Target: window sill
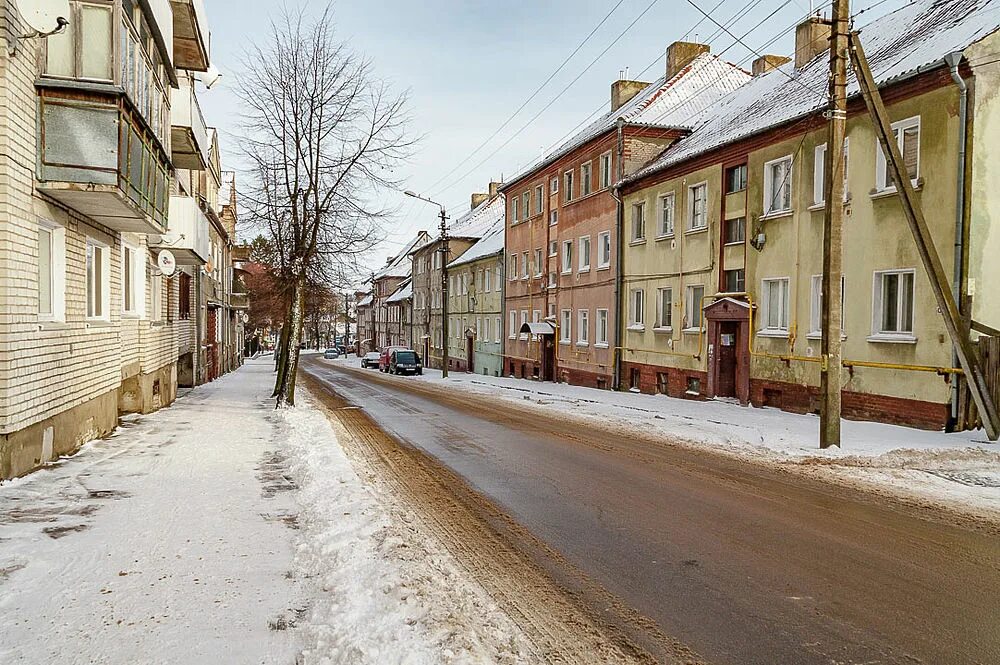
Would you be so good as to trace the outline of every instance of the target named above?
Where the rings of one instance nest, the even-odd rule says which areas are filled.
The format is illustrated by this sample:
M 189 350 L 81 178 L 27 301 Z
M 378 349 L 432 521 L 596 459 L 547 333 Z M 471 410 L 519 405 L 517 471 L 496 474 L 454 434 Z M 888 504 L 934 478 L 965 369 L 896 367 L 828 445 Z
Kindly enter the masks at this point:
M 815 203 L 807 208 L 808 211 L 813 212 L 820 211 L 825 209 L 825 201 L 822 201 Z M 846 194 L 843 204 L 845 207 L 851 204 L 851 198 L 850 194 Z
M 610 344 L 606 343 L 595 343 L 594 346 L 595 348 L 604 349 L 608 349 Z
M 630 324 L 627 328 L 628 331 L 633 331 L 640 332 L 645 331 L 645 326 L 642 324 Z
M 572 274 L 572 270 L 564 270 L 559 274 L 564 275 L 570 275 Z
M 682 334 L 692 335 L 697 334 L 704 332 L 704 328 L 686 328 L 681 330 Z
M 745 244 L 745 240 L 746 239 L 732 242 L 728 242 L 724 243 L 724 246 L 728 247 L 737 246 L 742 246 Z
M 673 332 L 673 327 L 654 327 L 652 332 L 659 334 L 669 334 Z
M 564 346 L 568 346 L 572 343 L 571 342 L 570 340 L 560 340 L 559 343 L 560 345 Z
M 577 347 L 586 348 L 584 347 L 589 347 L 589 342 L 578 342 L 574 345 Z
M 759 221 L 765 221 L 774 219 L 778 219 L 793 216 L 794 212 L 791 208 L 787 210 L 774 211 L 764 214 L 759 217 Z
M 130 312 L 126 311 L 128 312 L 123 312 L 121 316 L 122 320 L 139 320 L 143 316 L 136 312 Z
M 643 245 L 647 242 L 645 238 L 640 238 L 642 239 L 634 239 L 629 242 L 629 246 Z
M 893 186 L 882 189 L 874 189 L 868 193 L 871 200 L 875 200 L 894 196 L 898 194 L 898 189 L 894 186 Z M 923 180 L 918 178 L 917 180 L 910 181 L 915 192 L 919 192 L 922 191 Z
M 671 240 L 675 238 L 675 233 L 670 233 L 668 234 L 659 235 L 655 237 L 655 241 Z
M 85 324 L 86 328 L 108 328 L 113 326 L 112 322 L 107 319 L 91 318 L 87 318 Z
M 66 330 L 71 328 L 71 325 L 66 322 L 66 321 L 54 319 L 39 319 L 38 324 L 40 330 Z
M 595 269 L 599 270 L 597 271 L 610 270 L 610 264 L 605 264 L 607 265 L 600 265 Z
M 787 330 L 775 329 L 764 329 L 759 331 L 755 334 L 759 337 L 780 338 L 786 339 L 789 337 L 789 333 Z
M 684 234 L 685 236 L 689 235 L 693 235 L 701 233 L 706 233 L 708 230 L 708 225 L 703 227 L 695 228 L 685 230 Z
M 585 273 L 589 273 L 591 269 L 590 267 L 585 267 L 587 268 L 580 268 L 577 272 L 581 274 Z
M 914 344 L 918 341 L 915 336 L 903 334 L 898 335 L 888 334 L 874 334 L 866 338 L 868 342 L 877 343 L 904 344 Z
M 609 190 L 603 189 L 599 189 L 579 196 L 578 197 L 566 200 L 563 201 L 561 207 L 565 207 L 588 199 L 599 195 Z
M 822 340 L 822 333 L 818 332 L 810 332 L 806 335 L 806 339 L 811 340 Z M 841 339 L 842 341 L 847 339 L 847 335 L 845 333 L 841 333 Z

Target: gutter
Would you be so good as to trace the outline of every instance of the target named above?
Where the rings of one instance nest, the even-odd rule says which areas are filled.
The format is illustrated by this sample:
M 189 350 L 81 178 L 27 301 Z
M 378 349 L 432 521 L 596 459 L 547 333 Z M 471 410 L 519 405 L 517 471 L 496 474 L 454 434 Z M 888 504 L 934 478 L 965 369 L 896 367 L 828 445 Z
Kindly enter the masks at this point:
M 624 252 L 622 240 L 624 219 L 624 206 L 618 184 L 612 190 L 612 196 L 616 202 L 616 223 L 615 227 L 616 267 L 614 294 L 614 305 L 615 317 L 614 336 L 612 348 L 613 364 L 612 390 L 619 390 L 621 385 L 622 343 L 622 334 L 623 326 L 621 314 L 621 297 L 623 282 L 623 264 Z M 617 152 L 619 175 L 619 182 L 624 176 L 624 165 L 623 160 L 624 144 L 623 131 L 625 123 L 624 118 L 619 118 L 617 122 Z
M 963 275 L 965 222 L 966 152 L 968 125 L 968 86 L 959 72 L 959 65 L 963 56 L 960 50 L 945 55 L 944 60 L 950 70 L 951 76 L 960 93 L 959 116 L 958 155 L 955 232 L 954 245 L 953 294 L 961 315 L 963 302 L 961 298 Z M 951 415 L 953 424 L 958 420 L 958 381 L 953 381 L 951 388 Z M 953 366 L 958 367 L 957 352 L 953 348 Z

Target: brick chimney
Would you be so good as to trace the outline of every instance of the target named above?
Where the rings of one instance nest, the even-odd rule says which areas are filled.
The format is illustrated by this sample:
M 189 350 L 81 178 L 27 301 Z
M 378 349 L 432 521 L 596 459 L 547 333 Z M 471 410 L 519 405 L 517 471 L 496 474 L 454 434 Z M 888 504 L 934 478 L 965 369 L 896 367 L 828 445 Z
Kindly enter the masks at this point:
M 667 49 L 666 56 L 666 74 L 667 80 L 671 79 L 699 55 L 710 52 L 710 45 L 690 42 L 677 41 L 672 43 Z
M 477 207 L 485 201 L 489 199 L 489 193 L 472 193 L 471 198 L 471 209 L 475 209 Z
M 611 111 L 615 111 L 627 103 L 632 99 L 640 92 L 650 84 L 647 82 L 623 79 L 613 82 L 611 89 Z
M 822 18 L 814 16 L 805 20 L 796 27 L 795 40 L 795 68 L 799 69 L 819 54 L 829 49 L 829 43 L 831 28 Z
M 754 60 L 752 66 L 752 74 L 755 77 L 777 68 L 791 60 L 790 57 L 777 55 L 764 55 Z
M 499 189 L 503 183 L 495 181 L 490 181 L 488 189 L 490 199 L 495 198 L 499 193 Z

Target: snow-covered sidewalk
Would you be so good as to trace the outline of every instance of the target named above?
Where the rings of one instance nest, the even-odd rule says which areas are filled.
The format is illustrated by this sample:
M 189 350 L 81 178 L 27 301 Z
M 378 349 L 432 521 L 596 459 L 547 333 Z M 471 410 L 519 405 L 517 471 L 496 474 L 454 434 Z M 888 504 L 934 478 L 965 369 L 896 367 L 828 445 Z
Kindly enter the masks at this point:
M 779 464 L 846 483 L 892 492 L 919 501 L 926 501 L 1000 521 L 1000 444 L 990 444 L 982 430 L 950 434 L 869 422 L 843 420 L 843 448 L 818 449 L 818 417 L 794 414 L 771 408 L 748 408 L 729 401 L 697 401 L 520 379 L 451 372 L 444 382 L 438 370 L 426 369 L 423 377 L 402 377 L 488 396 L 562 417 L 577 417 L 599 422 L 620 432 L 658 433 L 678 443 L 708 448 L 751 460 Z M 351 356 L 334 361 L 355 367 L 357 360 Z
M 195 389 L 155 415 L 128 418 L 111 438 L 89 443 L 79 453 L 28 476 L 0 486 L 0 663 L 289 663 L 384 663 L 525 662 L 530 650 L 511 621 L 437 542 L 400 523 L 387 495 L 359 477 L 338 443 L 330 423 L 302 390 L 297 408 L 275 411 L 270 396 L 271 358 L 263 357 L 212 383 Z

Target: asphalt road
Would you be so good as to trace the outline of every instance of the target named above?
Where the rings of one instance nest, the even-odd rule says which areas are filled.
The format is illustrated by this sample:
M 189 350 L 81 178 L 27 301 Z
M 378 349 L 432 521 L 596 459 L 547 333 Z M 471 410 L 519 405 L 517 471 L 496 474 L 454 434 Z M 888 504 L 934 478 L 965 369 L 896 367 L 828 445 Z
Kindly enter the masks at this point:
M 603 429 L 558 419 L 468 393 L 443 391 L 433 384 L 346 368 L 317 359 L 304 359 L 304 368 L 347 401 L 362 407 L 383 430 L 437 459 L 599 585 L 655 624 L 655 628 L 687 645 L 712 663 L 792 664 L 797 663 L 1000 663 L 1000 536 L 955 525 L 916 509 L 770 468 L 651 440 L 615 437 Z

